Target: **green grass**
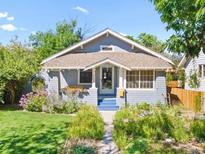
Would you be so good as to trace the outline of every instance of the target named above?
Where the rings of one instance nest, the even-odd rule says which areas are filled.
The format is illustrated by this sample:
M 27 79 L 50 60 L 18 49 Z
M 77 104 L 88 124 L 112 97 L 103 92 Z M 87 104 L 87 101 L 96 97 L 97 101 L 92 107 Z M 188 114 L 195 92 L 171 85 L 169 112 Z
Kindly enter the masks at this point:
M 55 115 L 43 113 L 36 113 L 20 111 L 12 111 L 7 109 L 5 110 L 0 110 L 0 154 L 31 154 L 58 153 L 62 146 L 67 136 L 68 129 L 71 119 L 68 115 Z

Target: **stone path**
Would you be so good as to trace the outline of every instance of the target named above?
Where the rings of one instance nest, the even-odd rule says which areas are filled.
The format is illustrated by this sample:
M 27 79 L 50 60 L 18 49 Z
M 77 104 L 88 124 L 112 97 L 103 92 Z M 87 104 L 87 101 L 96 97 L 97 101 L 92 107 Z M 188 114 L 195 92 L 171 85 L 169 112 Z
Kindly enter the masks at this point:
M 105 124 L 105 133 L 103 139 L 99 144 L 98 146 L 99 148 L 99 153 L 102 154 L 119 154 L 117 147 L 114 142 L 112 138 L 113 123 L 113 119 L 116 112 L 117 111 L 100 111 L 101 114 L 104 120 Z

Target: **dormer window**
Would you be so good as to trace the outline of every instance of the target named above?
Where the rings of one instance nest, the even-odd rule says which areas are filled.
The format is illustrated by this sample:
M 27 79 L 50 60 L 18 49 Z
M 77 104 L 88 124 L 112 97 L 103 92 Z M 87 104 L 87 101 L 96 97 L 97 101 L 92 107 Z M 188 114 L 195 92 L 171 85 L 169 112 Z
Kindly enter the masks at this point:
M 101 51 L 114 51 L 114 46 L 110 45 L 101 45 L 100 48 Z

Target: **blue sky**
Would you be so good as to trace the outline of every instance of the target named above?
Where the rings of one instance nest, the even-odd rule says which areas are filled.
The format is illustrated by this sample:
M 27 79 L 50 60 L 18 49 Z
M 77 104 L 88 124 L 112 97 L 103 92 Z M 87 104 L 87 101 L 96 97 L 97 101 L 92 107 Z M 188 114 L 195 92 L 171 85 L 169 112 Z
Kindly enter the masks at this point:
M 20 41 L 27 41 L 30 34 L 39 31 L 46 31 L 50 29 L 54 29 L 57 22 L 64 20 L 70 21 L 72 19 L 77 19 L 78 23 L 78 26 L 82 27 L 86 29 L 90 29 L 89 33 L 86 35 L 90 35 L 99 31 L 109 26 L 112 29 L 121 33 L 136 36 L 141 32 L 145 32 L 153 34 L 160 38 L 160 39 L 165 40 L 173 33 L 171 32 L 167 32 L 165 28 L 166 25 L 161 22 L 159 14 L 155 11 L 153 5 L 147 0 L 128 0 L 124 1 L 114 0 L 49 0 L 0 0 L 0 43 L 6 44 L 16 35 L 18 36 Z

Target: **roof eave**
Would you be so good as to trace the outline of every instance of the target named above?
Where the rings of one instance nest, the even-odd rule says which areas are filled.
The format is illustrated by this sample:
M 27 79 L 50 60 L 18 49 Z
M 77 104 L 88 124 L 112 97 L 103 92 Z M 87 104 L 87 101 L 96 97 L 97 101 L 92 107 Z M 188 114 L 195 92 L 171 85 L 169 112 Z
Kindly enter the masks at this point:
M 128 43 L 137 47 L 138 48 L 142 49 L 142 50 L 155 56 L 166 61 L 171 64 L 174 65 L 174 63 L 169 59 L 161 55 L 156 52 L 149 49 L 133 41 L 118 33 L 111 30 L 111 29 L 108 28 L 104 30 L 84 40 L 72 46 L 67 48 L 56 54 L 52 55 L 52 56 L 47 58 L 43 60 L 41 64 L 43 64 L 53 59 L 69 52 L 85 44 L 86 43 L 87 43 L 107 33 L 111 33 L 109 34 L 113 35 L 118 38 Z
M 84 71 L 94 68 L 95 68 L 105 63 L 109 63 L 114 65 L 125 69 L 130 71 L 132 69 L 129 67 L 114 61 L 108 58 L 105 59 L 100 61 L 92 64 L 88 66 L 87 65 L 84 69 Z

